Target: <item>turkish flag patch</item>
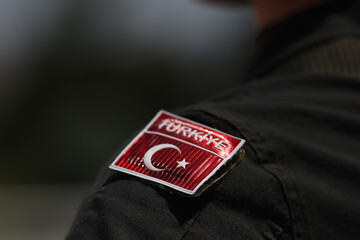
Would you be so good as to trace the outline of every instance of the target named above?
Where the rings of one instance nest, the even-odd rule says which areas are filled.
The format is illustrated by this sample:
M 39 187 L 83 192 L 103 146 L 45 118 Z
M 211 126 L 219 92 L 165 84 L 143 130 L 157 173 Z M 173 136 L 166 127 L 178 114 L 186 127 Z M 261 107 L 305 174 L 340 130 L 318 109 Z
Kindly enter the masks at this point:
M 151 181 L 168 187 L 189 195 L 198 195 L 212 183 L 220 178 L 244 155 L 244 151 L 240 149 L 245 142 L 245 140 L 238 138 L 209 127 L 164 111 L 160 111 L 154 118 L 117 157 L 109 167 L 113 169 Z M 237 161 L 228 161 L 233 158 L 237 158 Z

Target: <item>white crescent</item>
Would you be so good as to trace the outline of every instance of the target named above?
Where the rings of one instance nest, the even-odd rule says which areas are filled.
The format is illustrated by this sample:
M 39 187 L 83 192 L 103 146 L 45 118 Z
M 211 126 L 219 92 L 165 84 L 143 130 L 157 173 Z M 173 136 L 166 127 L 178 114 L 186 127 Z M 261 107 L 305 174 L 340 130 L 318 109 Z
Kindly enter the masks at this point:
M 176 149 L 179 153 L 181 153 L 180 149 L 174 145 L 170 144 L 160 144 L 151 148 L 145 153 L 144 158 L 144 163 L 147 168 L 153 171 L 162 171 L 167 169 L 161 169 L 154 167 L 151 161 L 152 161 L 152 157 L 157 151 L 168 148 Z

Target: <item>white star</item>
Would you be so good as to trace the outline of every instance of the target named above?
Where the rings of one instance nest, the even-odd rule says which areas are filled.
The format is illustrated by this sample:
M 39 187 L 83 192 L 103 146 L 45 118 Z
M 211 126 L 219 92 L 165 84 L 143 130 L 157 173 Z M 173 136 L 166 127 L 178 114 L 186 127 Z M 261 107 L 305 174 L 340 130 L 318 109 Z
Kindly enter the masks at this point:
M 177 169 L 179 167 L 183 167 L 185 169 L 187 164 L 191 164 L 188 162 L 187 163 L 185 159 L 181 160 L 183 161 L 177 161 L 178 164 Z

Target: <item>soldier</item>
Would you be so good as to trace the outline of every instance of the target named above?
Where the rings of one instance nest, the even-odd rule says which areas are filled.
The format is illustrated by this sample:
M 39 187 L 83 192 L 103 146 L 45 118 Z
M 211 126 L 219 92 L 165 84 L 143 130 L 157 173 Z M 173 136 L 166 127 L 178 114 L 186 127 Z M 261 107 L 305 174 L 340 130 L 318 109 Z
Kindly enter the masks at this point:
M 92 191 L 82 204 L 67 239 L 358 239 L 360 232 L 360 90 L 360 2 L 353 0 L 336 1 L 316 0 L 252 0 L 258 24 L 263 30 L 257 40 L 257 54 L 252 68 L 243 82 L 229 91 L 211 100 L 177 111 L 175 115 L 161 111 L 114 161 L 107 163 L 101 172 Z M 192 168 L 204 174 L 190 174 Z

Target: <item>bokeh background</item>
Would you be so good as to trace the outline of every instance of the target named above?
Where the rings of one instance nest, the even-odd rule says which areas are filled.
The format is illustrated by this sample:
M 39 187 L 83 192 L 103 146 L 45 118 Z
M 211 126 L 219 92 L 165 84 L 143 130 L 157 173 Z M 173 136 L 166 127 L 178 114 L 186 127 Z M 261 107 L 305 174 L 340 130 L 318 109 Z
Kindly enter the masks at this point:
M 0 235 L 0 239 L 63 239 L 80 202 L 102 165 L 118 151 L 121 144 L 150 120 L 159 109 L 171 110 L 189 105 L 210 97 L 238 83 L 250 62 L 255 32 L 250 9 L 245 6 L 227 6 L 187 0 L 20 0 L 0 0 Z

